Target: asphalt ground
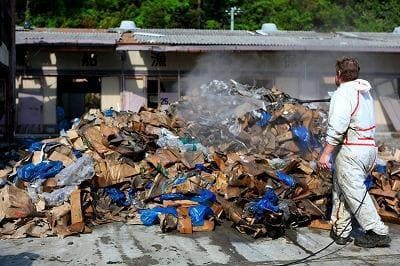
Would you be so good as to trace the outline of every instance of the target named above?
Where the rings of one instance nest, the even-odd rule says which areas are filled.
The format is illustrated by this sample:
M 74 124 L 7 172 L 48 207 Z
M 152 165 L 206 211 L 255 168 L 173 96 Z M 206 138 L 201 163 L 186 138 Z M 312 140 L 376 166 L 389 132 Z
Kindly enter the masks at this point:
M 304 257 L 322 248 L 331 242 L 328 231 L 324 231 L 306 228 L 300 228 L 287 230 L 286 236 L 272 240 L 267 238 L 255 239 L 241 234 L 230 226 L 230 222 L 226 221 L 213 232 L 200 232 L 189 235 L 182 235 L 178 233 L 162 233 L 158 226 L 147 227 L 138 225 L 130 225 L 115 223 L 95 227 L 93 233 L 79 236 L 72 236 L 62 239 L 51 237 L 41 239 L 37 238 L 29 238 L 0 241 L 0 265 L 106 265 L 110 264 L 119 265 L 281 265 Z M 334 244 L 311 260 L 305 262 L 301 265 L 369 265 L 400 265 L 400 225 L 391 225 L 390 230 L 392 242 L 390 247 L 369 249 L 357 247 L 352 243 L 345 246 L 339 246 Z M 355 230 L 354 235 L 361 233 Z

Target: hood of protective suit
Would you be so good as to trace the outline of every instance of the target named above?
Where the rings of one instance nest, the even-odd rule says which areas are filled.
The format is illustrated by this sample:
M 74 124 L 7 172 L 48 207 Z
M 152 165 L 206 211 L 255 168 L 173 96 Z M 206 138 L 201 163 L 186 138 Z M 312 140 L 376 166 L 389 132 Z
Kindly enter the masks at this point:
M 343 88 L 350 87 L 351 87 L 357 90 L 358 91 L 369 91 L 371 88 L 371 86 L 369 82 L 365 80 L 361 79 L 355 79 L 357 80 L 346 82 L 341 84 L 340 87 L 345 87 Z

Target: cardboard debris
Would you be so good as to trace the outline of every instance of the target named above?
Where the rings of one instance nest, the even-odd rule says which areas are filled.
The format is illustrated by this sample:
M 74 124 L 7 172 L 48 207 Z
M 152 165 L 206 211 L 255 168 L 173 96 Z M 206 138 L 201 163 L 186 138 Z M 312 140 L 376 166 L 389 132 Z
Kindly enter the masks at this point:
M 62 137 L 42 140 L 40 145 L 32 145 L 30 151 L 8 152 L 5 160 L 7 164 L 4 169 L 0 169 L 0 180 L 4 187 L 0 191 L 0 238 L 9 238 L 57 236 L 61 238 L 74 234 L 92 232 L 88 226 L 116 221 L 132 224 L 144 224 L 140 210 L 158 208 L 154 223 L 159 223 L 163 233 L 176 230 L 184 234 L 215 230 L 221 219 L 228 219 L 239 232 L 249 234 L 256 238 L 265 236 L 275 238 L 283 235 L 285 228 L 300 226 L 329 230 L 329 205 L 331 194 L 331 173 L 318 170 L 317 162 L 326 130 L 326 113 L 323 109 L 306 107 L 276 88 L 258 88 L 233 82 L 212 81 L 187 94 L 184 100 L 172 106 L 166 111 L 142 108 L 138 113 L 91 110 Z M 386 221 L 400 223 L 400 173 L 399 150 L 393 151 L 380 146 L 380 157 L 389 159 L 384 171 L 375 169 L 372 173 L 372 186 L 370 193 L 381 217 Z M 40 183 L 36 177 L 31 181 L 18 180 L 18 172 L 25 165 L 61 161 L 63 166 L 74 167 L 78 159 L 84 155 L 94 159 L 94 168 L 81 164 L 73 174 L 63 177 L 62 187 L 57 181 L 56 174 L 48 176 Z M 205 212 L 199 224 L 195 212 L 190 214 L 188 208 L 201 207 Z M 300 131 L 308 137 L 304 141 L 296 131 Z
M 32 203 L 31 199 L 26 191 L 13 186 L 6 185 L 5 187 L 0 190 L 0 221 L 6 218 L 16 219 L 19 218 L 24 218 L 34 214 L 35 212 L 35 207 Z

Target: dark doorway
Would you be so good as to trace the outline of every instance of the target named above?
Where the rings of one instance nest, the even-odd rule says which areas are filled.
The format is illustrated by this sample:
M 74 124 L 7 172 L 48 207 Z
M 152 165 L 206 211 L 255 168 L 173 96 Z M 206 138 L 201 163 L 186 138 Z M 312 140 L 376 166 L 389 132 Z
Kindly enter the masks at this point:
M 157 108 L 158 106 L 158 80 L 150 80 L 150 78 L 147 82 L 147 87 L 148 107 L 153 108 Z
M 62 107 L 64 110 L 65 119 L 70 120 L 81 117 L 82 115 L 90 109 L 100 109 L 101 103 L 101 79 L 98 77 L 75 77 L 63 76 L 57 78 L 57 106 Z

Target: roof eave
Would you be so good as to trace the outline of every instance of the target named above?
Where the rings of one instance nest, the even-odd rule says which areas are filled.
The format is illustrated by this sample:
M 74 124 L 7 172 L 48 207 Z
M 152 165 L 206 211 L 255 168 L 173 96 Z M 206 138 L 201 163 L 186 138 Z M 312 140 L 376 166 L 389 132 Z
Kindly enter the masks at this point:
M 343 51 L 352 52 L 375 52 L 396 53 L 400 53 L 400 47 L 365 47 L 343 46 L 301 46 L 297 45 L 295 46 L 286 45 L 288 46 L 280 45 L 275 46 L 257 45 L 168 45 L 162 44 L 158 45 L 142 44 L 138 44 L 132 45 L 127 44 L 123 45 L 117 45 L 116 50 L 119 51 L 145 51 L 168 52 L 196 52 L 219 51 L 324 51 L 345 52 Z

